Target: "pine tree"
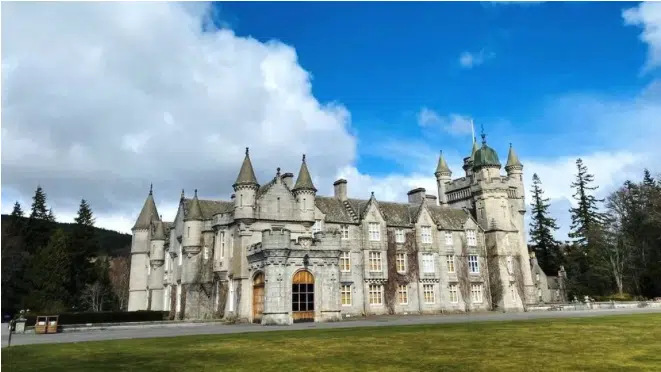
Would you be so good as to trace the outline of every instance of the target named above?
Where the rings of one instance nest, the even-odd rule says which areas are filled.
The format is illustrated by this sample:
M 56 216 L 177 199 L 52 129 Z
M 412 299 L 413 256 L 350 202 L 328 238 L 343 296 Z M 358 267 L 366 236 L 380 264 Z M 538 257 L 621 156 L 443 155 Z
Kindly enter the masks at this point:
M 558 228 L 555 219 L 549 216 L 549 199 L 543 197 L 543 190 L 541 186 L 541 181 L 537 174 L 533 174 L 531 213 L 530 232 L 529 230 L 530 238 L 536 253 L 540 267 L 549 275 L 555 275 L 562 263 L 562 258 L 559 249 L 560 243 L 555 239 L 553 234 Z
M 68 256 L 68 243 L 66 234 L 60 229 L 56 229 L 47 246 L 37 254 L 35 258 L 31 263 L 28 278 L 32 286 L 32 290 L 28 296 L 25 302 L 27 306 L 38 311 L 49 311 L 58 312 L 66 310 L 69 299 L 69 294 L 67 289 L 67 285 L 69 281 L 69 270 L 70 264 Z
M 97 279 L 95 273 L 94 266 L 91 262 L 91 258 L 97 254 L 99 247 L 94 226 L 95 220 L 91 209 L 87 201 L 83 199 L 80 204 L 77 217 L 75 219 L 75 225 L 71 233 L 70 240 L 71 244 L 69 252 L 69 256 L 71 264 L 71 271 L 69 289 L 77 305 L 81 307 L 80 297 L 85 286 L 92 283 Z
M 581 247 L 585 247 L 589 245 L 591 239 L 595 239 L 600 227 L 600 225 L 603 220 L 602 215 L 599 213 L 597 203 L 604 201 L 597 199 L 589 192 L 598 190 L 598 186 L 591 186 L 594 181 L 594 176 L 588 173 L 588 169 L 583 163 L 582 159 L 578 158 L 576 162 L 577 170 L 576 179 L 570 186 L 576 190 L 573 196 L 577 203 L 577 207 L 569 209 L 571 215 L 572 223 L 570 229 L 569 237 L 575 240 L 575 244 Z
M 20 306 L 21 293 L 24 293 L 25 289 L 23 285 L 25 267 L 28 257 L 25 250 L 24 237 L 24 230 L 25 224 L 23 218 L 23 212 L 20 203 L 16 202 L 9 219 L 7 228 L 2 235 L 1 284 L 2 291 L 1 296 L 3 309 L 18 309 Z
M 22 230 L 25 228 L 24 215 L 22 208 L 19 202 L 17 200 L 15 203 L 9 219 L 9 225 L 7 231 L 8 235 L 15 236 L 22 235 L 24 231 Z
M 47 245 L 54 228 L 54 224 L 49 218 L 49 212 L 46 205 L 47 197 L 41 186 L 38 186 L 35 192 L 31 209 L 31 212 L 26 225 L 25 240 L 26 248 L 29 254 L 33 254 Z

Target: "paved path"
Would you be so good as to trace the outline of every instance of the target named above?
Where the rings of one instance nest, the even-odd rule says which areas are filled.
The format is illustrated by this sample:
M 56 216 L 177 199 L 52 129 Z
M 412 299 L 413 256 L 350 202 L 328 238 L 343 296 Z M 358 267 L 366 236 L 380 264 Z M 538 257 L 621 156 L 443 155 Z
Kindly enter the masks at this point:
M 288 326 L 265 326 L 250 324 L 240 324 L 232 325 L 196 323 L 182 323 L 165 325 L 149 328 L 137 326 L 130 328 L 62 333 L 48 335 L 22 334 L 12 334 L 12 346 L 16 345 L 81 342 L 107 340 L 181 336 L 190 335 L 231 334 L 237 333 L 292 330 L 345 328 L 354 327 L 385 326 L 427 324 L 459 323 L 483 321 L 510 321 L 551 318 L 566 318 L 647 313 L 661 313 L 661 308 L 636 308 L 634 309 L 619 309 L 576 311 L 557 311 L 506 313 L 474 313 L 450 315 L 396 316 L 387 316 L 330 323 L 301 323 Z M 7 346 L 8 329 L 6 324 L 2 324 L 2 348 Z

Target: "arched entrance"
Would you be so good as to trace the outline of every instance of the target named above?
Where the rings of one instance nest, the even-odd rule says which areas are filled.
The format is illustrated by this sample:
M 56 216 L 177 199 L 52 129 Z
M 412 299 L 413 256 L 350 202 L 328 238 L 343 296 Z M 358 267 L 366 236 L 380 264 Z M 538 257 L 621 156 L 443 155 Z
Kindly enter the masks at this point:
M 314 276 L 308 271 L 304 270 L 296 273 L 293 278 L 292 283 L 292 315 L 294 323 L 301 322 L 310 322 L 314 321 Z
M 253 280 L 253 323 L 261 323 L 264 306 L 264 296 L 265 278 L 264 273 L 260 273 L 256 274 Z

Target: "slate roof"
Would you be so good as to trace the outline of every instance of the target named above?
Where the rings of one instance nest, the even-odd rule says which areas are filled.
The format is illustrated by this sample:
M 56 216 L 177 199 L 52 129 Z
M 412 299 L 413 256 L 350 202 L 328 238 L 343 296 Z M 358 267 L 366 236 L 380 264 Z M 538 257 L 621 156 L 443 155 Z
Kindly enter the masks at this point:
M 547 276 L 547 281 L 548 289 L 559 289 L 559 285 L 558 278 L 557 276 Z
M 316 192 L 317 190 L 314 185 L 311 178 L 308 168 L 306 164 L 305 155 L 303 155 L 302 162 L 296 182 L 293 190 L 311 190 Z
M 223 213 L 227 213 L 233 211 L 234 207 L 234 203 L 226 201 L 206 200 L 198 199 L 201 213 L 203 219 L 210 219 L 216 214 Z M 184 204 L 184 216 L 187 215 L 193 199 L 184 198 L 183 202 Z
M 234 186 L 243 185 L 256 185 L 258 184 L 252 164 L 249 155 L 249 150 L 250 149 L 246 148 L 245 156 L 238 176 Z
M 412 227 L 417 220 L 421 209 L 421 204 L 398 203 L 392 202 L 377 202 L 379 209 L 385 220 L 388 226 Z M 463 230 L 464 223 L 471 217 L 466 211 L 459 209 L 455 209 L 431 205 L 426 206 L 435 224 L 443 229 L 454 230 Z M 326 222 L 343 223 L 354 223 L 359 222 L 352 219 L 350 212 L 341 200 L 331 197 L 316 196 L 315 203 L 320 211 L 326 215 Z M 369 200 L 353 199 L 348 199 L 346 204 L 362 219 L 365 215 Z
M 522 165 L 516 153 L 513 148 L 512 144 L 510 142 L 510 146 L 507 160 L 506 167 L 521 166 L 523 166 Z
M 157 221 L 155 231 L 152 240 L 165 240 L 166 236 L 165 233 L 164 225 L 162 221 Z
M 160 220 L 156 206 L 154 200 L 151 189 L 133 228 L 134 229 L 151 229 L 151 223 Z

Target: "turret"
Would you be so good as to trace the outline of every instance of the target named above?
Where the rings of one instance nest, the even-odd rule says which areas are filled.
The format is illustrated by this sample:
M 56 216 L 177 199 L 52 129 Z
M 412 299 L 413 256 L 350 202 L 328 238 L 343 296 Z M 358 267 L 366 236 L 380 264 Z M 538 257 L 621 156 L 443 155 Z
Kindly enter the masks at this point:
M 129 280 L 129 298 L 128 311 L 147 310 L 148 295 L 147 291 L 148 279 L 150 244 L 150 237 L 153 222 L 158 222 L 159 220 L 157 209 L 153 196 L 153 187 L 150 186 L 149 194 L 135 223 L 132 229 L 133 236 L 131 250 L 131 268 Z
M 300 212 L 300 218 L 307 225 L 311 226 L 314 222 L 315 198 L 317 190 L 313 184 L 306 162 L 306 158 L 303 154 L 302 162 L 293 192 Z
M 234 214 L 234 218 L 237 220 L 245 219 L 250 220 L 254 218 L 256 197 L 259 187 L 249 155 L 249 148 L 246 147 L 245 157 L 236 181 L 233 186 L 235 192 L 234 205 L 235 203 Z
M 488 146 L 486 140 L 486 135 L 482 132 L 482 146 L 474 152 L 473 159 L 473 171 L 477 180 L 479 181 L 484 180 L 488 180 L 492 178 L 496 178 L 500 176 L 500 172 L 501 164 L 496 151 Z
M 512 144 L 510 143 L 509 151 L 506 165 L 505 167 L 508 177 L 514 180 L 522 182 L 523 180 L 523 166 L 513 148 Z
M 164 261 L 165 257 L 164 252 L 165 236 L 164 225 L 161 219 L 155 223 L 155 229 L 151 241 L 150 263 L 151 267 L 151 272 L 149 276 L 150 310 L 161 311 L 164 307 L 163 297 Z
M 182 246 L 185 253 L 192 253 L 194 254 L 199 252 L 201 248 L 201 231 L 203 222 L 203 218 L 196 188 L 193 199 L 188 204 L 187 212 L 184 217 L 184 228 L 182 240 Z
M 468 178 L 472 178 L 473 174 L 473 162 L 476 151 L 477 152 L 478 148 L 476 139 L 473 136 L 473 143 L 470 156 L 465 158 L 464 159 L 464 163 L 463 167 L 462 167 L 465 172 L 465 176 Z
M 451 181 L 451 177 L 452 173 L 447 164 L 445 160 L 441 150 L 439 157 L 437 168 L 435 174 L 437 182 L 438 194 L 439 202 L 441 206 L 447 206 L 448 202 L 446 193 L 447 189 L 447 184 Z

